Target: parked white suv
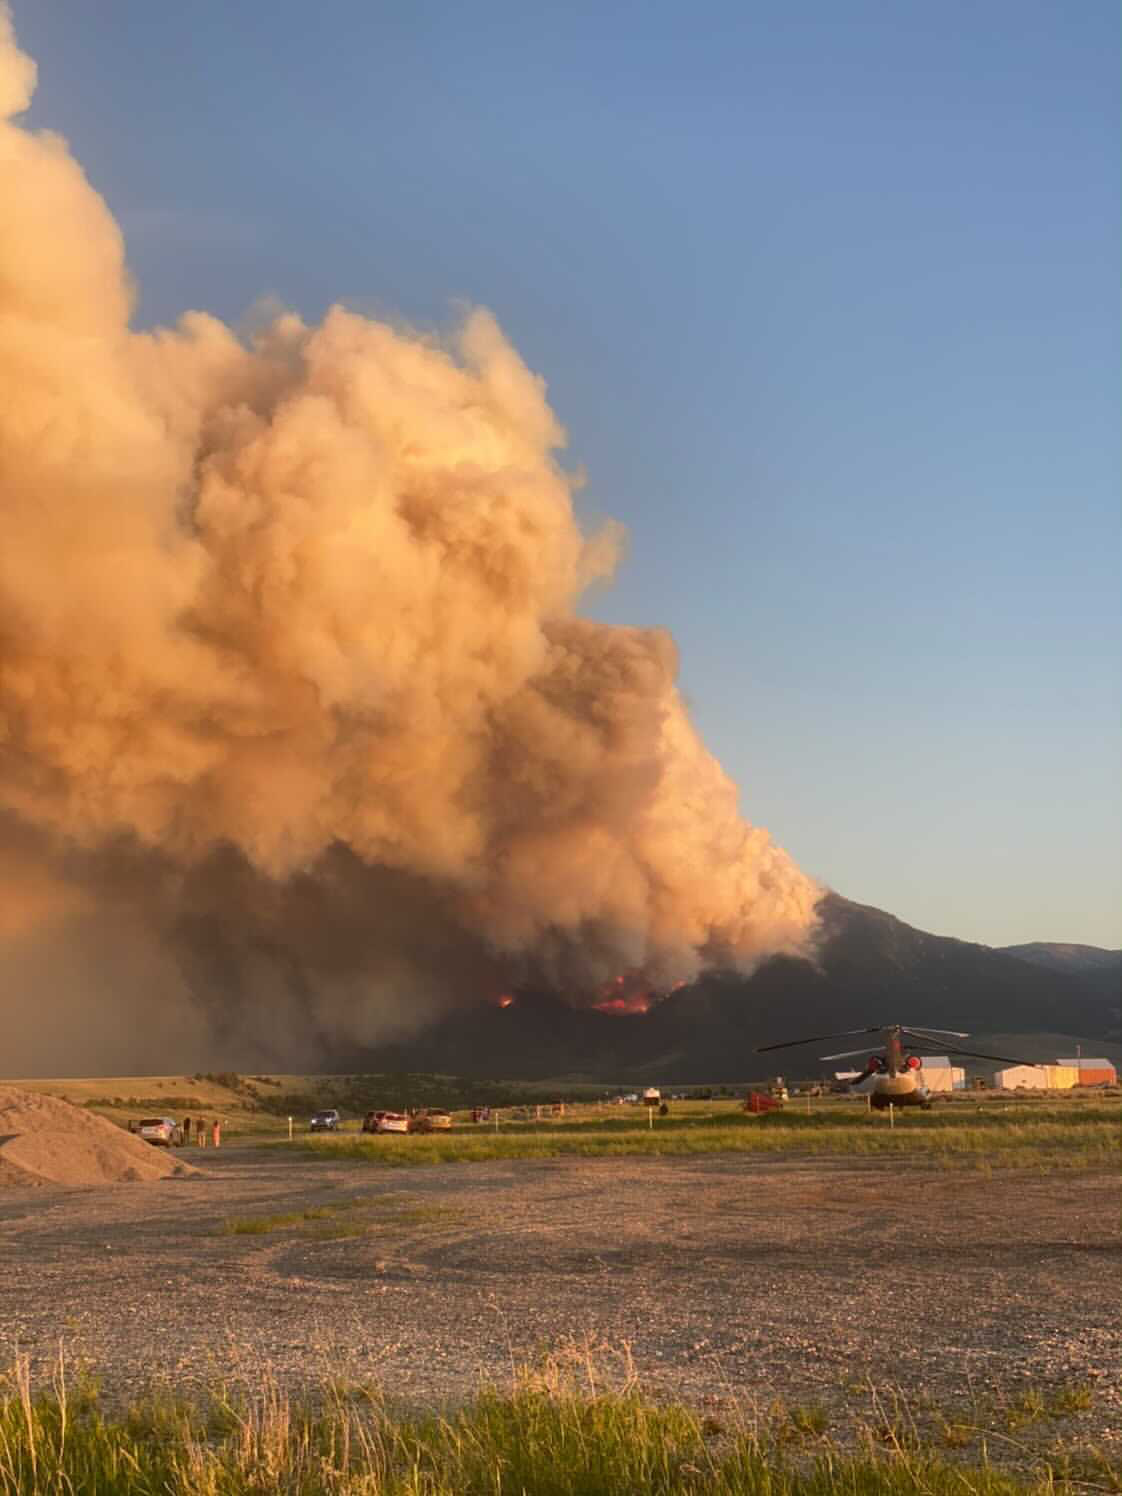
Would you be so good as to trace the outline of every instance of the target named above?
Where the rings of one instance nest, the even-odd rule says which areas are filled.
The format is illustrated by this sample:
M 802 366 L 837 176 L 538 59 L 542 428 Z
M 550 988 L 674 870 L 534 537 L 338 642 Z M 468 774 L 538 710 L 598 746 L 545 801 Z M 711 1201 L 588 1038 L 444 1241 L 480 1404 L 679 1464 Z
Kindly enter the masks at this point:
M 168 1118 L 155 1118 L 140 1121 L 135 1128 L 136 1135 L 154 1145 L 169 1147 L 180 1144 L 182 1140 L 182 1130 L 177 1122 Z

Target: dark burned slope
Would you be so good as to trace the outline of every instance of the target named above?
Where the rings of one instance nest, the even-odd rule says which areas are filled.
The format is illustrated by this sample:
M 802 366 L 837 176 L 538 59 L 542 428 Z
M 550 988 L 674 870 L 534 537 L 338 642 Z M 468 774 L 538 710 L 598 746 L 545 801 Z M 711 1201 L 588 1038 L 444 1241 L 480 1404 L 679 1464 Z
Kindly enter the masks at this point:
M 1120 971 L 1110 964 L 1087 963 L 1075 969 L 916 930 L 886 912 L 829 894 L 822 905 L 823 937 L 817 963 L 780 957 L 768 963 L 750 979 L 710 978 L 672 995 L 644 1016 L 620 1017 L 573 1009 L 555 998 L 524 992 L 510 1009 L 487 1006 L 453 1015 L 410 1044 L 348 1059 L 348 1066 L 528 1078 L 577 1073 L 612 1081 L 657 1076 L 665 1082 L 753 1078 L 771 1072 L 775 1062 L 752 1052 L 757 1045 L 805 1033 L 828 1032 L 899 1020 L 974 1033 L 1065 1033 L 1118 1042 L 1120 1036 Z M 815 1071 L 816 1048 L 805 1051 L 804 1073 Z

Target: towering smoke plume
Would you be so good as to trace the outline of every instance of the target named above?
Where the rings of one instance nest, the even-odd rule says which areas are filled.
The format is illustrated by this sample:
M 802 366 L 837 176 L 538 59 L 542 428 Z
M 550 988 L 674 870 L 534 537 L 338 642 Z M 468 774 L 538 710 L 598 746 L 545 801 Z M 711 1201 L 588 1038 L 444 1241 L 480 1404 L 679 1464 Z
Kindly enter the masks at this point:
M 616 534 L 582 535 L 556 454 L 565 439 L 543 392 L 486 311 L 473 312 L 448 345 L 334 308 L 318 327 L 278 314 L 247 343 L 210 315 L 188 313 L 174 330 L 133 332 L 120 231 L 60 138 L 19 127 L 36 75 L 0 14 L 0 719 L 0 935 L 8 1009 L 35 1023 L 40 1045 L 7 1035 L 8 1069 L 155 1063 L 171 1041 L 178 1054 L 312 1060 L 318 1038 L 375 1041 L 418 1026 L 444 1006 L 534 983 L 592 1002 L 620 975 L 662 991 L 710 964 L 745 967 L 807 941 L 818 890 L 762 832 L 739 819 L 734 788 L 696 737 L 675 688 L 676 649 L 664 632 L 601 626 L 574 615 L 583 588 L 613 570 Z

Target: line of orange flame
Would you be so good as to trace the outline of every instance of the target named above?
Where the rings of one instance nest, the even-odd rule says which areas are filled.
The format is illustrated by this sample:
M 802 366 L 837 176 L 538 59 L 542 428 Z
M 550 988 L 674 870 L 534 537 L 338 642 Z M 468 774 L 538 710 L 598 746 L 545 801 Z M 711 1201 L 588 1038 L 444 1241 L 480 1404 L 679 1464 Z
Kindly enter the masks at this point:
M 603 987 L 600 1000 L 590 1005 L 593 1011 L 617 1015 L 643 1014 L 649 1011 L 655 1000 L 655 994 L 646 989 L 630 992 L 625 991 L 627 980 L 626 974 L 620 974 Z M 493 1000 L 498 1007 L 506 1009 L 513 1005 L 515 998 L 510 994 L 502 994 Z M 688 984 L 683 980 L 674 984 L 669 990 L 673 993 Z

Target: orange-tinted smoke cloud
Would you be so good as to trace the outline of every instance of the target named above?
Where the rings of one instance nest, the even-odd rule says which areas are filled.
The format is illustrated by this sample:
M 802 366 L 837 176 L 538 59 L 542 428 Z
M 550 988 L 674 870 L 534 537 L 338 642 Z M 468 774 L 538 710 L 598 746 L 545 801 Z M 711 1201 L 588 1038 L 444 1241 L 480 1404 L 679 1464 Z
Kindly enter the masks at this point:
M 676 648 L 663 632 L 603 626 L 575 616 L 582 590 L 614 567 L 615 529 L 585 536 L 573 513 L 571 483 L 555 458 L 565 439 L 538 378 L 525 367 L 489 313 L 475 310 L 447 343 L 333 308 L 318 327 L 279 313 L 247 343 L 213 317 L 192 311 L 174 329 L 134 332 L 121 232 L 60 138 L 21 127 L 35 73 L 0 16 L 0 801 L 9 823 L 39 836 L 45 859 L 84 857 L 96 893 L 106 857 L 155 859 L 161 869 L 159 920 L 174 923 L 178 884 L 222 848 L 249 867 L 255 894 L 225 916 L 250 925 L 272 908 L 271 942 L 284 944 L 274 891 L 345 875 L 356 929 L 366 921 L 357 869 L 408 880 L 410 918 L 423 920 L 431 892 L 432 930 L 359 941 L 346 1004 L 389 1002 L 376 969 L 399 970 L 425 947 L 427 988 L 441 980 L 431 945 L 469 938 L 502 970 L 591 994 L 623 966 L 662 990 L 710 963 L 748 968 L 771 952 L 800 950 L 811 931 L 818 889 L 765 834 L 739 818 L 734 787 L 695 735 L 675 686 Z M 303 929 L 298 960 L 315 968 L 316 934 Z

